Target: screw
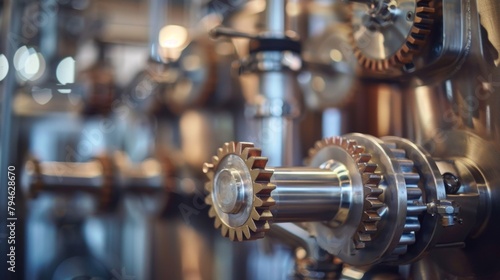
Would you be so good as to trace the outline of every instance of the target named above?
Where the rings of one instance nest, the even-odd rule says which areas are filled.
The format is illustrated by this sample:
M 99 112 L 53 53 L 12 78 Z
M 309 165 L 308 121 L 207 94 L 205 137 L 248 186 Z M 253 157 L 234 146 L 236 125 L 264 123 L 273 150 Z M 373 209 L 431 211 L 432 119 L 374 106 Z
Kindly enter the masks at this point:
M 407 12 L 406 16 L 406 20 L 409 21 L 413 20 L 413 12 Z
M 461 184 L 459 180 L 454 174 L 450 173 L 447 172 L 442 175 L 443 177 L 445 188 L 447 194 L 456 194 L 460 188 L 461 186 Z

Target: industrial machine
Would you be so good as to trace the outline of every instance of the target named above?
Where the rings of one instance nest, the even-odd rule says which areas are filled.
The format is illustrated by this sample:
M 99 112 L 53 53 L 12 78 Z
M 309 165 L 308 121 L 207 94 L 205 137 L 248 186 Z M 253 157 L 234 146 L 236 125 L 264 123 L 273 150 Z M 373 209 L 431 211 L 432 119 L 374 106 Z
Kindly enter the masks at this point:
M 0 260 L 3 264 L 0 279 L 432 279 L 500 279 L 497 261 L 500 257 L 500 229 L 495 218 L 500 212 L 500 170 L 495 163 L 500 156 L 499 136 L 500 100 L 496 91 L 499 85 L 500 2 L 493 0 L 153 0 L 14 0 L 0 1 L 2 44 L 0 51 L 1 108 L 0 166 L 1 200 Z

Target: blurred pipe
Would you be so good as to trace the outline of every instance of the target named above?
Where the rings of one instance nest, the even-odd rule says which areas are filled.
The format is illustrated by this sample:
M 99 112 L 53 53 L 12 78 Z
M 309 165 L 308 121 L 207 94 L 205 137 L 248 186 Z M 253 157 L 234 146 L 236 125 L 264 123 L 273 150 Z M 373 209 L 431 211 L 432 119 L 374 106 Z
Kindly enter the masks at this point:
M 16 72 L 14 71 L 13 62 L 14 53 L 19 46 L 19 41 L 15 40 L 14 35 L 20 34 L 22 13 L 24 5 L 24 1 L 16 1 L 12 0 L 5 2 L 2 17 L 2 38 L 6 38 L 1 46 L 1 53 L 5 55 L 9 64 L 10 69 L 1 86 L 1 90 L 0 125 L 0 182 L 2 186 L 7 186 L 8 178 L 7 170 L 9 165 L 16 164 L 14 156 L 16 149 L 16 142 L 13 121 L 12 102 L 14 93 L 16 89 Z M 16 258 L 16 266 L 22 267 L 22 247 L 17 245 Z M 7 191 L 0 192 L 0 205 L 7 205 Z M 7 242 L 0 242 L 0 252 L 7 252 Z M 6 269 L 2 269 L 0 273 L 0 279 L 7 279 L 7 273 L 10 273 Z M 2 211 L 0 215 L 3 225 L 5 224 L 7 211 Z M 6 254 L 1 254 L 0 260 L 4 265 L 7 261 Z M 19 228 L 17 228 L 19 233 L 17 238 L 23 238 Z M 1 233 L 6 232 L 6 226 L 3 226 Z M 22 280 L 22 271 L 18 275 Z M 17 169 L 15 174 L 20 174 Z

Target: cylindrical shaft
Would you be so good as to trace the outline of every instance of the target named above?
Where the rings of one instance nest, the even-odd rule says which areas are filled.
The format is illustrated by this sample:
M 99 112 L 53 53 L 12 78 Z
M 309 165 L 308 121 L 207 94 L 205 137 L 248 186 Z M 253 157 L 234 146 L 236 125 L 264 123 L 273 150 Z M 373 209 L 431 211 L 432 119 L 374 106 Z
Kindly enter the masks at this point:
M 105 184 L 105 179 L 103 165 L 97 160 L 84 163 L 58 162 L 43 162 L 39 164 L 39 174 L 34 169 L 34 165 L 31 161 L 27 165 L 27 169 L 28 173 L 38 177 L 42 184 L 44 190 L 60 190 L 64 191 L 75 190 L 90 190 L 95 189 L 96 191 Z M 32 182 L 36 178 L 32 178 Z
M 286 0 L 268 0 L 266 9 L 267 23 L 267 27 L 269 32 L 279 34 L 284 34 L 286 27 Z
M 328 221 L 333 219 L 340 207 L 342 195 L 338 177 L 336 173 L 329 169 L 309 168 L 295 168 L 280 168 L 274 169 L 273 177 L 271 178 L 271 182 L 276 185 L 276 189 L 270 194 L 277 203 L 272 209 L 274 222 Z

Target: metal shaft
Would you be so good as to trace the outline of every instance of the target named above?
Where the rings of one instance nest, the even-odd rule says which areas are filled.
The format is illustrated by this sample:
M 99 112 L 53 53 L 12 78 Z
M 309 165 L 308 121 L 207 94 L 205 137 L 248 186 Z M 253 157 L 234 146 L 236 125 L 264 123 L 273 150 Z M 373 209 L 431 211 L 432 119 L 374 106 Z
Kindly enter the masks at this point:
M 271 179 L 271 183 L 276 184 L 276 189 L 270 194 L 277 203 L 271 210 L 273 214 L 273 222 L 279 222 L 323 221 L 328 221 L 334 218 L 340 207 L 342 195 L 338 177 L 336 173 L 329 169 L 309 168 L 276 168 Z
M 39 164 L 39 173 L 35 171 L 35 164 L 32 162 L 28 162 L 26 167 L 28 172 L 31 176 L 31 183 L 35 182 L 37 176 L 43 186 L 44 190 L 58 191 L 81 190 L 93 190 L 97 191 L 105 184 L 105 180 L 103 166 L 98 160 L 88 162 L 84 163 L 56 162 L 43 162 Z
M 286 18 L 285 14 L 286 8 L 286 0 L 268 0 L 267 3 L 266 13 L 267 19 L 268 31 L 272 33 L 279 34 L 284 34 L 286 30 Z

